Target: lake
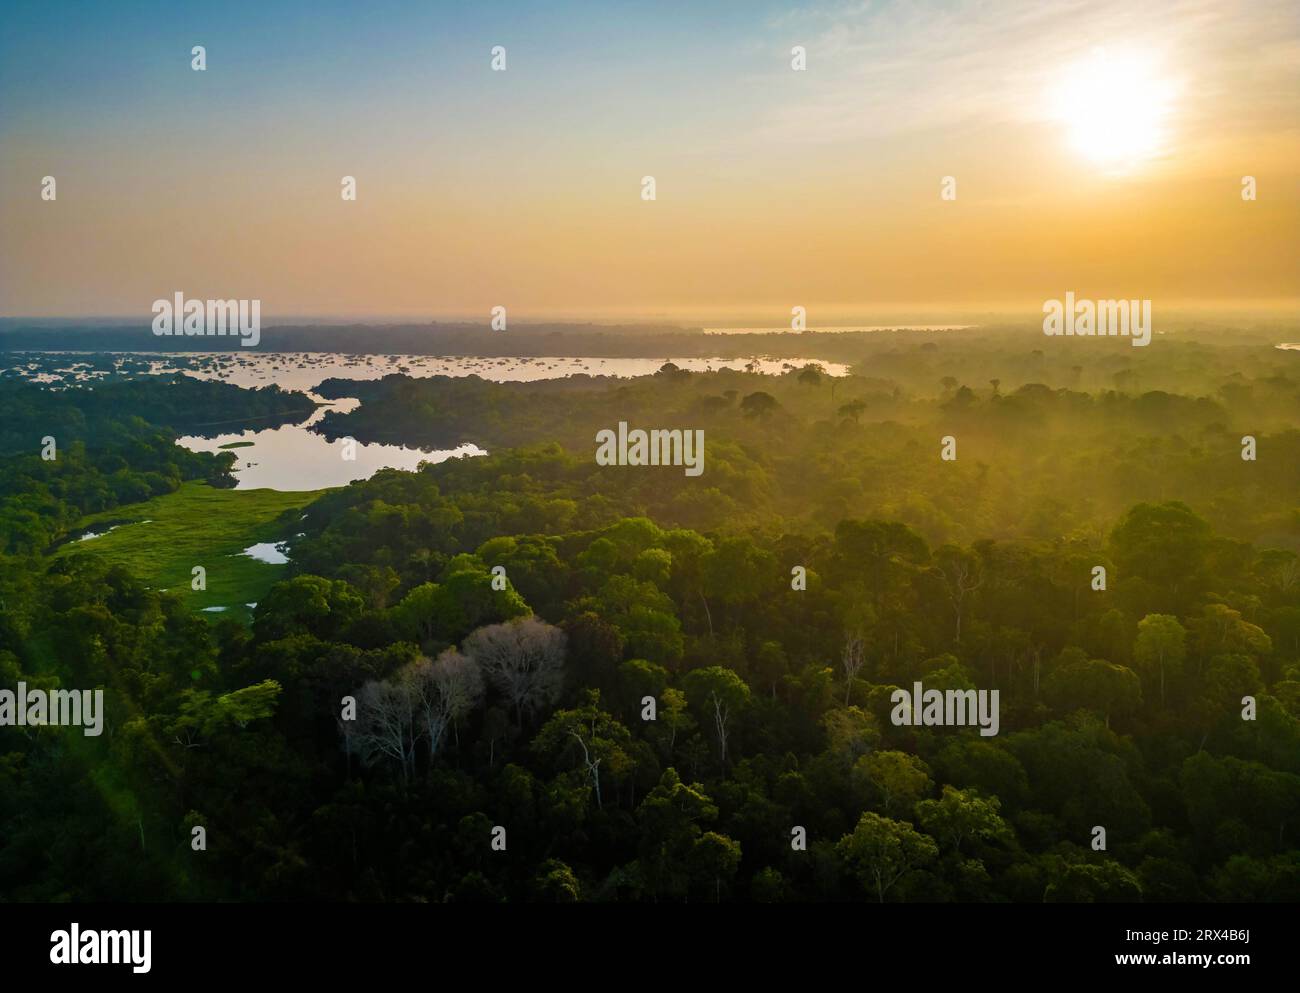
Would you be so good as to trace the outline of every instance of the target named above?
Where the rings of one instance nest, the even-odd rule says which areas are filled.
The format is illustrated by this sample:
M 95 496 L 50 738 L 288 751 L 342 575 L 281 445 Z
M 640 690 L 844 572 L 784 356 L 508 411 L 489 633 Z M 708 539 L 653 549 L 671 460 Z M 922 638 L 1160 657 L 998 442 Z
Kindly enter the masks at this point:
M 331 353 L 236 353 L 222 352 L 177 357 L 141 354 L 129 358 L 147 361 L 149 373 L 162 374 L 179 371 L 198 378 L 220 380 L 251 388 L 276 384 L 283 388 L 302 390 L 323 405 L 301 424 L 228 433 L 209 438 L 184 436 L 177 442 L 193 451 L 218 452 L 230 445 L 237 459 L 233 472 L 239 489 L 267 488 L 292 492 L 344 485 L 354 480 L 368 478 L 383 467 L 414 471 L 421 463 L 488 454 L 472 443 L 454 449 L 426 451 L 399 445 L 355 442 L 353 460 L 345 460 L 342 440 L 331 442 L 309 429 L 331 409 L 346 412 L 357 408 L 358 399 L 325 400 L 311 391 L 326 378 L 370 380 L 397 373 L 416 377 L 476 375 L 491 381 L 533 381 L 579 374 L 627 377 L 653 374 L 668 360 L 689 371 L 731 368 L 775 375 L 814 361 L 761 358 L 728 360 L 561 357 L 521 358 L 450 357 L 407 355 L 346 355 Z M 819 362 L 829 375 L 847 375 L 848 365 Z M 87 370 L 73 368 L 76 358 L 70 355 L 70 376 Z
M 232 450 L 238 459 L 232 472 L 237 481 L 236 489 L 269 488 L 282 491 L 305 491 L 343 485 L 355 480 L 368 478 L 381 468 L 415 470 L 421 462 L 440 462 L 448 458 L 485 455 L 486 451 L 471 443 L 449 450 L 425 451 L 398 445 L 356 442 L 353 448 L 354 459 L 344 459 L 344 444 L 340 439 L 332 442 L 309 428 L 331 410 L 350 411 L 360 405 L 357 399 L 329 401 L 307 391 L 312 399 L 327 406 L 319 407 L 305 422 L 266 429 L 252 429 L 210 437 L 182 436 L 176 442 L 190 450 L 217 453 L 225 446 L 240 444 Z
M 761 356 L 735 359 L 703 358 L 495 357 L 357 354 L 315 352 L 199 352 L 171 355 L 156 353 L 113 353 L 113 370 L 155 374 L 180 372 L 200 378 L 220 380 L 251 388 L 277 384 L 283 388 L 309 391 L 329 377 L 371 381 L 393 373 L 418 377 L 475 375 L 496 382 L 541 380 L 576 375 L 632 377 L 652 374 L 668 361 L 685 370 L 698 372 L 722 369 L 751 370 L 759 374 L 778 375 L 813 362 L 820 365 L 829 376 L 845 376 L 850 370 L 845 364 L 812 359 L 780 359 Z M 37 362 L 19 361 L 11 370 L 27 379 L 48 384 L 64 378 L 77 382 L 92 382 L 109 374 L 103 353 L 44 353 L 42 357 L 63 356 L 68 360 L 57 368 L 58 375 L 42 370 Z

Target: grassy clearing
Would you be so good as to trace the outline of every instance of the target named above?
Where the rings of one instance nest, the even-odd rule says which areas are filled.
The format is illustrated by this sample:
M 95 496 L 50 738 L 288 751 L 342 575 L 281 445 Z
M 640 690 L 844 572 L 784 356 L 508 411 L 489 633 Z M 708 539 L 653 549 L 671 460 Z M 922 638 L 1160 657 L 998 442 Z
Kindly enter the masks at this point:
M 204 612 L 204 617 L 249 616 L 245 603 L 258 602 L 283 573 L 285 566 L 264 563 L 242 554 L 242 550 L 258 542 L 281 541 L 293 535 L 297 514 L 282 522 L 279 517 L 287 511 L 304 508 L 325 491 L 285 492 L 269 489 L 243 490 L 215 489 L 204 483 L 189 482 L 173 493 L 84 518 L 81 526 L 130 521 L 99 537 L 62 546 L 55 555 L 89 551 L 123 563 L 148 586 L 181 592 L 195 610 L 216 606 L 229 608 L 223 612 Z M 206 571 L 206 591 L 191 591 L 192 567 L 202 565 Z

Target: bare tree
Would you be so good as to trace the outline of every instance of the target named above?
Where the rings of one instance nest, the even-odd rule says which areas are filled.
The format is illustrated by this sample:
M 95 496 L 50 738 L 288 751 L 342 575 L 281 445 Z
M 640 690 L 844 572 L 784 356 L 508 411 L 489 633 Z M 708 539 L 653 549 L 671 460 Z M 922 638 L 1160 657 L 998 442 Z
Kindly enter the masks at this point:
M 1279 589 L 1284 592 L 1288 592 L 1300 579 L 1300 559 L 1293 557 L 1282 563 L 1278 569 L 1277 580 Z
M 531 712 L 553 703 L 558 698 L 562 688 L 566 641 L 565 632 L 532 616 L 479 628 L 464 641 L 465 654 L 477 661 L 486 677 L 506 696 L 515 711 L 517 724 L 522 725 L 525 712 Z
M 421 734 L 426 738 L 431 758 L 437 754 L 448 730 L 480 703 L 484 694 L 484 682 L 478 662 L 471 657 L 463 655 L 453 647 L 442 652 L 435 661 L 423 658 L 412 664 L 410 675 L 413 683 Z
M 983 585 L 984 578 L 979 558 L 952 546 L 946 546 L 937 553 L 938 563 L 936 570 L 954 609 L 955 617 L 955 642 L 960 643 L 963 610 L 967 597 Z
M 364 764 L 373 765 L 381 758 L 387 757 L 400 763 L 404 782 L 413 769 L 417 738 L 416 711 L 417 696 L 414 682 L 403 670 L 393 681 L 368 681 L 357 695 L 357 725 L 352 734 L 352 741 Z
M 842 663 L 846 676 L 846 683 L 845 706 L 849 703 L 852 685 L 865 661 L 864 641 L 858 631 L 847 635 L 842 655 Z

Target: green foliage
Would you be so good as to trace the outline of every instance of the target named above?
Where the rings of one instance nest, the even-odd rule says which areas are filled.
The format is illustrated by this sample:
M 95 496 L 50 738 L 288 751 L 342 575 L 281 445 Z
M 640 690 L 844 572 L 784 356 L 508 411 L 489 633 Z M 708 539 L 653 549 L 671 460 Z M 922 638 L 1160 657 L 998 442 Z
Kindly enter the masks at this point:
M 964 843 L 997 840 L 1008 841 L 1013 835 L 1011 829 L 999 815 L 1000 802 L 997 797 L 984 798 L 972 791 L 964 791 L 949 785 L 944 785 L 941 800 L 924 800 L 917 804 L 916 813 L 923 829 L 940 841 L 941 845 L 955 852 L 960 852 Z
M 889 819 L 871 812 L 864 812 L 852 832 L 838 842 L 837 851 L 861 883 L 883 903 L 886 895 L 898 881 L 908 873 L 923 867 L 937 858 L 938 848 L 933 840 L 918 832 L 907 822 Z
M 325 429 L 412 443 L 479 440 L 494 454 L 374 477 L 317 495 L 218 489 L 227 460 L 188 454 L 172 442 L 184 411 L 159 389 L 114 392 L 110 402 L 0 383 L 16 403 L 23 450 L 0 462 L 0 518 L 10 555 L 0 556 L 0 683 L 105 689 L 106 735 L 0 727 L 0 891 L 15 900 L 212 899 L 475 901 L 1296 900 L 1300 827 L 1300 596 L 1296 384 L 1278 357 L 1172 340 L 1162 365 L 1128 353 L 1080 372 L 1009 342 L 952 339 L 927 350 L 907 341 L 853 345 L 870 377 L 667 372 L 644 380 L 503 384 L 443 379 L 346 383 L 362 408 L 325 418 Z M 606 471 L 589 459 L 592 429 L 607 426 L 614 398 L 621 418 L 707 429 L 707 473 Z M 893 726 L 889 693 L 912 685 L 1000 690 L 1001 731 Z M 459 684 L 452 676 L 499 624 L 543 632 L 514 642 L 526 684 L 531 650 L 555 655 L 546 685 L 532 693 L 504 671 Z M 1272 434 L 1247 486 L 1233 447 L 1239 420 Z M 37 465 L 29 434 L 48 417 L 69 434 L 57 464 Z M 273 414 L 285 399 L 219 391 L 190 398 Z M 289 565 L 271 567 L 238 554 L 247 544 L 288 539 Z M 396 757 L 364 763 L 384 720 L 397 722 Z M 47 549 L 76 528 L 137 520 L 93 540 Z M 189 825 L 208 825 L 211 848 L 200 865 L 187 856 Z M 961 436 L 961 461 L 941 465 L 933 442 L 950 431 Z M 195 607 L 248 602 L 255 614 L 195 614 Z M 366 700 L 368 725 L 343 720 L 344 699 Z M 492 826 L 509 827 L 509 860 L 490 852 Z M 1148 393 L 1125 393 L 1113 376 L 1142 373 Z M 208 566 L 208 593 L 187 588 L 192 565 Z M 846 681 L 842 653 L 853 638 L 862 664 Z M 1097 825 L 1108 830 L 1108 851 L 1088 848 Z M 792 567 L 807 568 L 808 590 L 791 589 Z M 1108 589 L 1091 587 L 1093 566 L 1107 567 Z M 807 851 L 791 850 L 793 827 L 806 830 Z M 1239 376 L 1206 358 L 1233 356 Z

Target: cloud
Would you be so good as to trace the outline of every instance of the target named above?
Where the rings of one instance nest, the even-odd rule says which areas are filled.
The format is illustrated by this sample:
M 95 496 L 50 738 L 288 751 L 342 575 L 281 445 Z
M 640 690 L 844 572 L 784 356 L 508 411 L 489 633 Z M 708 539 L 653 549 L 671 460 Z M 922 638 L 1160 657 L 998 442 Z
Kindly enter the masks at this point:
M 767 28 L 774 45 L 804 44 L 808 49 L 808 70 L 793 94 L 778 99 L 759 131 L 763 141 L 831 142 L 880 138 L 907 132 L 1043 122 L 1052 119 L 1051 93 L 1067 70 L 1098 47 L 1118 46 L 1141 51 L 1181 94 L 1177 125 L 1186 138 L 1232 127 L 1289 127 L 1295 122 L 1300 14 L 1293 0 L 1260 0 L 1247 6 L 1231 0 L 1155 0 L 1137 5 L 1129 0 L 1048 0 L 1032 4 L 959 1 L 954 3 L 922 2 L 840 4 L 798 9 L 773 20 Z

